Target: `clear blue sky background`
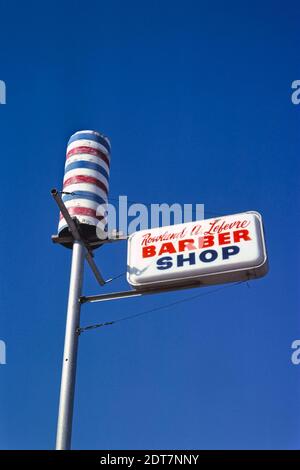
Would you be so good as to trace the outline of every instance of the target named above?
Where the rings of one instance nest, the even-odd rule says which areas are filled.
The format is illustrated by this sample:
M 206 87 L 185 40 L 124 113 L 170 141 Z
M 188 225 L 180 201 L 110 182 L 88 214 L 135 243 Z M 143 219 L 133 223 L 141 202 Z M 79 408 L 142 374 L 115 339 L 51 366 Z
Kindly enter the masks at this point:
M 291 342 L 300 338 L 299 279 L 299 108 L 291 103 L 291 81 L 300 78 L 298 51 L 299 39 L 299 2 L 259 1 L 243 2 L 165 1 L 15 2 L 0 1 L 0 78 L 7 83 L 7 104 L 0 107 L 1 177 L 1 338 L 7 342 L 7 366 L 0 366 L 1 449 L 54 448 L 70 261 L 70 251 L 51 244 L 50 236 L 57 231 L 58 211 L 48 192 L 52 186 L 61 187 L 67 138 L 76 130 L 94 128 L 110 136 L 112 144 L 111 197 L 123 194 L 136 201 L 205 203 L 208 213 L 223 214 L 255 209 L 264 215 L 271 271 L 266 278 L 218 292 L 138 319 L 83 334 L 80 343 L 74 424 L 73 447 L 88 449 L 171 448 L 247 448 L 300 448 L 300 366 L 291 365 Z M 83 307 L 82 325 L 116 318 L 194 295 L 195 290 Z M 100 249 L 95 256 L 106 277 L 123 272 L 126 264 L 126 243 Z M 84 293 L 91 294 L 100 292 L 90 272 L 86 270 Z M 123 278 L 104 290 L 127 288 Z

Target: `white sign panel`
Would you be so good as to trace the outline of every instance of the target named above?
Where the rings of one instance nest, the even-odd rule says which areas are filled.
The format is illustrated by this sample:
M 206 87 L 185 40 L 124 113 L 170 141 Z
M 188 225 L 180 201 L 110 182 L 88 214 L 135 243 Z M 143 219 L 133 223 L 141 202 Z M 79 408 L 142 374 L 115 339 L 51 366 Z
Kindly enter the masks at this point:
M 267 271 L 267 257 L 263 231 L 262 218 L 259 213 L 251 211 L 242 213 L 194 222 L 145 230 L 136 232 L 130 236 L 128 241 L 127 280 L 135 288 L 146 288 L 153 289 L 165 286 L 171 286 L 192 284 L 209 285 L 251 279 L 263 276 Z

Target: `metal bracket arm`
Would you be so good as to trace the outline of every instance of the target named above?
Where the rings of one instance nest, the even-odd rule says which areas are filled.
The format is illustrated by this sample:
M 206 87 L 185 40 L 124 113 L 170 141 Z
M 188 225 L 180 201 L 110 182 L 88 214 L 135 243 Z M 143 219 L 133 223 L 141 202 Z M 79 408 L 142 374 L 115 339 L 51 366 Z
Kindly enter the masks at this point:
M 154 289 L 140 289 L 136 290 L 115 292 L 111 293 L 103 294 L 88 296 L 80 296 L 80 303 L 97 302 L 113 300 L 124 298 L 134 297 L 146 295 L 157 294 L 175 291 L 202 287 L 203 285 L 199 282 L 192 284 L 163 287 Z
M 58 206 L 61 212 L 67 223 L 74 240 L 81 242 L 84 247 L 85 251 L 85 257 L 94 274 L 96 279 L 101 286 L 105 285 L 105 281 L 98 269 L 93 259 L 93 254 L 90 248 L 82 238 L 76 225 L 74 221 L 70 215 L 57 189 L 52 189 L 51 194 Z

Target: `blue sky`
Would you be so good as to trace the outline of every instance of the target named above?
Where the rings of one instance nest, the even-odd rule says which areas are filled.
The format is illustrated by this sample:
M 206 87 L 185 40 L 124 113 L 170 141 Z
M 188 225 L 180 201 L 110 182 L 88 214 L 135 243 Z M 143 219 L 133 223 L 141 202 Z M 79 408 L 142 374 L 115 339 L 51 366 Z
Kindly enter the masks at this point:
M 7 343 L 7 365 L 1 366 L 0 447 L 4 449 L 37 449 L 54 448 L 70 261 L 70 251 L 51 244 L 50 236 L 57 231 L 58 213 L 48 191 L 62 183 L 66 144 L 72 132 L 82 129 L 96 129 L 110 136 L 112 147 L 110 195 L 125 194 L 135 201 L 205 203 L 207 216 L 255 209 L 263 213 L 271 271 L 265 278 L 228 289 L 147 316 L 83 334 L 80 341 L 73 438 L 73 448 L 92 449 L 159 449 L 300 448 L 300 368 L 291 363 L 291 342 L 300 338 L 299 281 L 299 118 L 300 108 L 291 103 L 291 82 L 300 78 L 297 48 L 299 41 L 299 2 L 259 1 L 245 2 L 151 1 L 32 2 L 16 3 L 1 0 L 0 77 L 7 84 L 7 104 L 0 107 L 0 136 L 2 160 L 1 211 L 3 226 L 0 235 L 2 251 L 0 337 Z M 85 306 L 82 310 L 82 324 L 107 321 L 155 307 L 196 294 L 189 291 Z M 106 278 L 126 270 L 126 242 L 97 250 L 96 259 Z M 87 268 L 83 293 L 92 294 L 101 292 Z M 123 278 L 104 288 L 102 292 L 127 288 Z

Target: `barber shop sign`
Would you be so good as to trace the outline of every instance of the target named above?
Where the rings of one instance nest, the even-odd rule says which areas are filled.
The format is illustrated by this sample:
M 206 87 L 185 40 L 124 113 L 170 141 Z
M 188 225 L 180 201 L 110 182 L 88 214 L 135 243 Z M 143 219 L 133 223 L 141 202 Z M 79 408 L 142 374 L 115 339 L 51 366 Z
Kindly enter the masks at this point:
M 139 231 L 131 235 L 128 241 L 127 280 L 136 289 L 143 288 L 156 289 L 164 286 L 209 285 L 253 279 L 264 276 L 268 269 L 262 217 L 258 212 L 251 211 L 232 215 L 182 224 Z

